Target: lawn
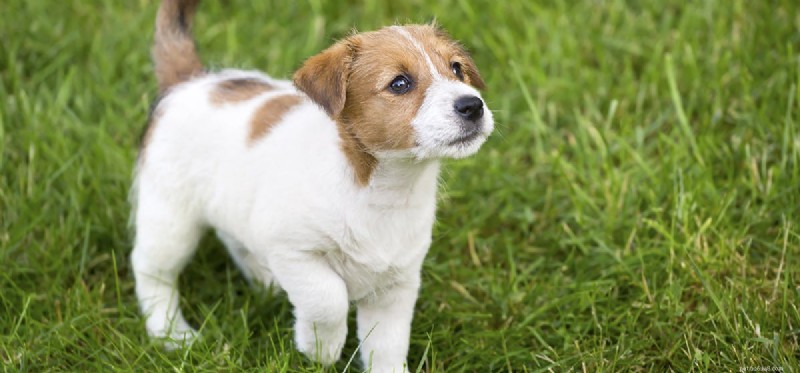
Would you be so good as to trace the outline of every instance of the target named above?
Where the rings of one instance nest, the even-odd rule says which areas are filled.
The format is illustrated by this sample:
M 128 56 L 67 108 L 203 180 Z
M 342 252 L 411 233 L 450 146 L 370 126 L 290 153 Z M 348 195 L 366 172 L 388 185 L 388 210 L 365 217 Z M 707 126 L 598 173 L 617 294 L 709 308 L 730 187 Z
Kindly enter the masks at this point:
M 476 157 L 445 162 L 433 245 L 424 266 L 423 283 L 413 325 L 409 362 L 414 372 L 643 371 L 798 371 L 800 367 L 800 3 L 794 0 L 664 1 L 658 0 L 426 1 L 206 1 L 200 7 L 195 35 L 207 65 L 257 68 L 285 78 L 304 60 L 355 28 L 366 31 L 397 22 L 437 22 L 471 50 L 488 86 L 484 95 L 497 120 L 497 130 Z M 6 371 L 201 371 L 336 372 L 361 370 L 357 363 L 347 364 L 358 344 L 351 332 L 342 362 L 327 370 L 308 361 L 293 348 L 291 306 L 284 297 L 250 290 L 220 245 L 210 235 L 181 279 L 185 313 L 204 338 L 185 351 L 167 352 L 148 341 L 132 288 L 127 194 L 139 139 L 156 86 L 149 55 L 156 1 L 3 0 L 0 12 L 0 363 Z

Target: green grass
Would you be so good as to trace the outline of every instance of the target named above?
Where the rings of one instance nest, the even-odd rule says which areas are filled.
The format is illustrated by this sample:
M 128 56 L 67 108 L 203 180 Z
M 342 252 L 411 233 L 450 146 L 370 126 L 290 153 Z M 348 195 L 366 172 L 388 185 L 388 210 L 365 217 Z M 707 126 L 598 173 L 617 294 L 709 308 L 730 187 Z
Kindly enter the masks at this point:
M 423 285 L 414 320 L 409 363 L 425 372 L 640 371 L 736 371 L 749 367 L 774 367 L 797 372 L 800 359 L 800 76 L 800 3 L 794 0 L 666 1 L 490 1 L 302 2 L 229 0 L 204 2 L 198 15 L 197 39 L 204 59 L 212 66 L 252 67 L 285 78 L 306 58 L 355 27 L 364 31 L 397 22 L 436 20 L 471 49 L 488 85 L 485 97 L 496 113 L 497 131 L 476 157 L 446 163 L 434 244 L 424 266 Z M 184 309 L 191 322 L 201 327 L 204 339 L 186 351 L 166 352 L 149 342 L 137 309 L 130 270 L 127 196 L 138 140 L 156 87 L 148 55 L 156 1 L 5 0 L 0 7 L 0 363 L 6 371 L 322 371 L 293 350 L 291 308 L 284 297 L 255 293 L 248 288 L 217 242 L 209 238 L 183 276 Z M 343 371 L 358 342 L 350 335 L 343 360 L 329 371 Z

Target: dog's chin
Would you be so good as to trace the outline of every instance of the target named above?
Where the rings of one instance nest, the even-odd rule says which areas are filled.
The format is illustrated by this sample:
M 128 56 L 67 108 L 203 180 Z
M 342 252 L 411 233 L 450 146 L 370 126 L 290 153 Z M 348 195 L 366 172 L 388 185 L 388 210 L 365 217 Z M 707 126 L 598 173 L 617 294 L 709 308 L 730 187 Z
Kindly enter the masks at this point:
M 480 133 L 468 139 L 459 139 L 450 143 L 442 149 L 442 157 L 457 159 L 468 157 L 478 152 L 478 151 L 487 139 L 487 135 Z
M 483 133 L 479 133 L 471 137 L 458 138 L 443 142 L 426 146 L 418 146 L 414 151 L 415 158 L 420 160 L 431 159 L 459 159 L 468 157 L 476 153 L 487 139 L 488 135 Z

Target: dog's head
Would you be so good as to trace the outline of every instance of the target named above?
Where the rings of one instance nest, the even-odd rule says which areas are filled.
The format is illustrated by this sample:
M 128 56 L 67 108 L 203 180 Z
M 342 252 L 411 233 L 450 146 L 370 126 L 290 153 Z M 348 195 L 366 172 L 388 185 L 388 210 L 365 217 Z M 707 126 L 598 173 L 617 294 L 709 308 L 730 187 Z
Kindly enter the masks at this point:
M 435 26 L 426 25 L 391 26 L 377 31 L 351 35 L 310 59 L 294 75 L 294 84 L 326 111 L 338 124 L 343 135 L 351 138 L 361 150 L 379 158 L 383 155 L 397 155 L 425 159 L 445 157 L 461 158 L 476 153 L 493 129 L 493 117 L 477 89 L 484 89 L 484 83 L 471 57 L 460 45 Z

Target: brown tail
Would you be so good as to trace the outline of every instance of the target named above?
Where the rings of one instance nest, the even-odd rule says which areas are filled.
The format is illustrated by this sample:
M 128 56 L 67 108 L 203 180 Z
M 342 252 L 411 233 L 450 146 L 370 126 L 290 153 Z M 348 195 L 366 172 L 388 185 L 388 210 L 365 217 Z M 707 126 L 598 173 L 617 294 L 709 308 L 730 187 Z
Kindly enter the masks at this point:
M 197 53 L 195 43 L 191 34 L 192 22 L 199 0 L 163 0 L 158 11 L 152 53 L 159 90 L 163 92 L 172 86 L 188 80 L 195 76 L 202 74 L 204 70 Z

